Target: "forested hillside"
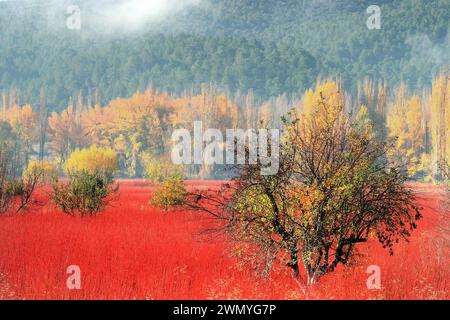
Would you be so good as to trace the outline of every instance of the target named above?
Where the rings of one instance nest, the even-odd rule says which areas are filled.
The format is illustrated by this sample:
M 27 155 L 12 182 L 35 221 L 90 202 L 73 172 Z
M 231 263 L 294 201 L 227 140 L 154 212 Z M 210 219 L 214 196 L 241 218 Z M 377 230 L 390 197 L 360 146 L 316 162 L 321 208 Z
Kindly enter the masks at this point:
M 115 1 L 55 1 L 21 0 L 0 2 L 0 90 L 16 97 L 22 102 L 38 103 L 41 89 L 45 88 L 48 105 L 52 110 L 62 110 L 66 106 L 70 96 L 100 92 L 103 102 L 121 96 L 129 96 L 138 89 L 144 90 L 151 82 L 154 88 L 178 94 L 193 90 L 198 93 L 202 83 L 211 83 L 232 93 L 254 91 L 256 97 L 263 99 L 284 94 L 298 96 L 315 83 L 318 77 L 340 76 L 348 91 L 355 93 L 357 81 L 366 78 L 386 80 L 391 88 L 404 80 L 410 89 L 430 87 L 432 78 L 442 66 L 449 64 L 449 35 L 450 6 L 448 0 L 390 0 L 378 1 L 382 11 L 382 30 L 369 30 L 366 26 L 366 8 L 372 3 L 366 0 L 350 1 L 296 1 L 204 0 L 194 1 L 175 12 L 151 19 L 137 29 L 129 30 L 126 21 L 118 25 L 101 24 L 102 8 Z M 69 30 L 65 25 L 67 5 L 75 3 L 81 7 L 82 26 L 81 30 Z

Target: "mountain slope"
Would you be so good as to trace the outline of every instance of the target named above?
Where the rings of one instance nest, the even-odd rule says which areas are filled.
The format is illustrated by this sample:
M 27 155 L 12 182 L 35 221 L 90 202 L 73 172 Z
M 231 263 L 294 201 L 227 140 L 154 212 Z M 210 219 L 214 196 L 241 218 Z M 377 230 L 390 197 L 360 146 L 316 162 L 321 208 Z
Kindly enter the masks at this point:
M 170 10 L 147 16 L 121 15 L 110 14 L 120 1 L 17 1 L 0 3 L 0 91 L 19 90 L 22 101 L 38 103 L 40 88 L 45 88 L 51 108 L 57 110 L 64 108 L 70 96 L 98 89 L 105 101 L 118 96 L 126 96 L 150 83 L 158 89 L 179 93 L 188 90 L 199 90 L 202 83 L 214 83 L 233 92 L 253 90 L 262 99 L 281 94 L 298 95 L 312 85 L 319 76 L 341 76 L 348 90 L 354 90 L 357 80 L 367 77 L 387 80 L 391 86 L 405 80 L 411 89 L 430 84 L 431 78 L 442 67 L 449 64 L 449 37 L 450 5 L 447 0 L 411 1 L 389 0 L 381 1 L 382 30 L 368 30 L 366 25 L 368 1 L 294 0 L 267 1 L 263 0 L 198 0 Z M 67 6 L 73 2 L 81 8 L 82 30 L 69 30 L 66 26 Z M 139 17 L 146 17 L 141 24 L 135 23 Z

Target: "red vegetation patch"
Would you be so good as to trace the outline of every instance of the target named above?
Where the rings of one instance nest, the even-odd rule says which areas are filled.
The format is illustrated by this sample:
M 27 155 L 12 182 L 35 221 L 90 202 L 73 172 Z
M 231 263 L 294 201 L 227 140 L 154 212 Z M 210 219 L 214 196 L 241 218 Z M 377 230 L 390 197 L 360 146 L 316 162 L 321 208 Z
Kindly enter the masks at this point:
M 0 217 L 0 299 L 305 299 L 448 299 L 449 267 L 448 236 L 438 229 L 442 212 L 437 192 L 425 192 L 420 202 L 424 207 L 424 217 L 410 244 L 400 243 L 396 248 L 396 254 L 392 257 L 375 242 L 360 248 L 360 257 L 353 267 L 347 269 L 341 268 L 334 273 L 325 277 L 305 295 L 291 278 L 289 269 L 279 266 L 275 268 L 269 279 L 260 279 L 249 269 L 241 266 L 226 253 L 226 244 L 218 240 L 214 242 L 202 242 L 196 234 L 203 229 L 199 214 L 184 212 L 171 212 L 167 214 L 152 208 L 148 203 L 151 190 L 145 183 L 127 181 L 121 183 L 120 197 L 109 209 L 95 218 L 73 218 L 63 214 L 50 205 L 21 215 L 14 214 Z M 367 290 L 366 280 L 369 276 L 366 271 L 369 265 L 378 265 L 381 269 L 382 290 Z M 81 269 L 81 290 L 69 290 L 66 285 L 67 276 L 66 271 L 69 265 L 78 265 Z M 204 186 L 217 187 L 218 182 L 200 182 Z

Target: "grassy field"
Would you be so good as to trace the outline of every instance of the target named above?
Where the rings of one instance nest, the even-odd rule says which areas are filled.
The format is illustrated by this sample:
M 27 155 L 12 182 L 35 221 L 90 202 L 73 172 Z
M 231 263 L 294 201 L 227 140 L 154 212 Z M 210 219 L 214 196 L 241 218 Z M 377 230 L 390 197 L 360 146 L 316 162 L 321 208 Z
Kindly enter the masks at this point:
M 199 215 L 191 212 L 162 212 L 151 207 L 148 203 L 152 188 L 143 182 L 131 181 L 121 181 L 119 196 L 108 209 L 95 218 L 73 218 L 65 215 L 50 205 L 39 207 L 22 214 L 0 215 L 0 299 L 306 299 L 449 299 L 448 289 L 450 277 L 448 235 L 439 227 L 443 221 L 442 196 L 438 189 L 416 185 L 420 190 L 419 202 L 424 208 L 424 216 L 410 243 L 400 243 L 392 257 L 377 243 L 371 242 L 361 247 L 358 258 L 349 269 L 340 268 L 334 273 L 325 277 L 307 292 L 301 291 L 285 266 L 276 266 L 268 279 L 260 279 L 248 265 L 242 265 L 228 255 L 226 240 L 205 241 L 198 235 L 208 222 Z M 366 285 L 367 269 L 371 264 L 381 267 L 381 290 L 369 290 Z M 69 290 L 66 285 L 67 269 L 72 264 L 81 268 L 81 290 Z M 217 188 L 218 182 L 191 182 L 190 184 L 202 185 L 206 188 Z M 42 191 L 40 197 L 46 197 Z

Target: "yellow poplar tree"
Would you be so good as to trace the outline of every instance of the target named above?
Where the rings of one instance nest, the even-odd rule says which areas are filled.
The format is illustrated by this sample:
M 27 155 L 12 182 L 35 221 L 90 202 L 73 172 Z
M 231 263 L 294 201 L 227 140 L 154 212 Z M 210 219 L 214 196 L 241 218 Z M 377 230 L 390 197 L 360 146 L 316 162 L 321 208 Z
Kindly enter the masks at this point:
M 428 105 L 430 112 L 430 119 L 429 123 L 431 136 L 431 146 L 432 150 L 431 158 L 433 170 L 433 174 L 439 178 L 439 168 L 441 163 L 450 163 L 450 82 L 446 73 L 442 72 L 438 77 L 434 79 L 432 86 L 432 90 Z
M 423 169 L 425 138 L 425 129 L 423 123 L 423 113 L 420 98 L 417 96 L 408 97 L 405 86 L 402 84 L 398 89 L 396 93 L 395 98 L 388 111 L 386 122 L 388 130 L 388 137 L 396 139 L 396 149 L 389 155 L 391 159 L 399 161 L 406 166 L 409 176 L 416 177 L 420 174 L 424 174 Z
M 118 161 L 116 152 L 112 149 L 92 146 L 90 148 L 81 150 L 78 149 L 74 151 L 66 162 L 64 169 L 66 174 L 70 176 L 78 174 L 82 172 L 87 172 L 91 174 L 99 174 L 111 178 L 118 168 Z

